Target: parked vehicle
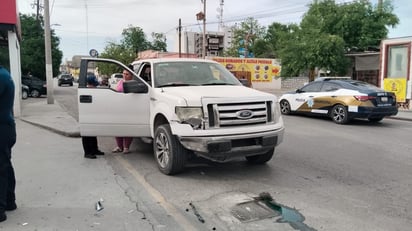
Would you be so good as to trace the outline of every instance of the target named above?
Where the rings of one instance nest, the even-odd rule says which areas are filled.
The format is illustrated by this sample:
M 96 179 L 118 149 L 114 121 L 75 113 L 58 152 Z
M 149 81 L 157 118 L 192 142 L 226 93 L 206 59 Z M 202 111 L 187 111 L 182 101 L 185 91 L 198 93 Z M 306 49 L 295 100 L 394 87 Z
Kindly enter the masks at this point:
M 354 80 L 344 79 L 323 78 L 312 82 L 293 92 L 283 94 L 280 98 L 280 105 L 282 114 L 300 113 L 314 115 L 329 116 L 335 123 L 342 124 L 347 124 L 351 119 L 358 118 L 365 118 L 372 122 L 376 122 L 380 121 L 386 116 L 392 116 L 398 113 L 395 94 L 391 92 L 387 92 L 382 89 L 368 83 Z
M 62 74 L 58 76 L 58 86 L 62 86 L 64 84 L 68 85 L 73 86 L 74 79 L 72 75 L 68 74 Z
M 21 85 L 22 87 L 22 99 L 27 99 L 29 95 L 29 87 L 23 84 Z
M 47 88 L 46 81 L 45 81 L 33 76 L 22 76 L 22 83 L 27 86 L 29 87 L 29 96 L 34 97 L 39 97 L 42 95 L 47 95 Z
M 174 58 L 176 59 L 157 59 L 139 60 L 137 74 L 133 72 L 134 79 L 123 83 L 124 93 L 118 92 L 110 88 L 87 88 L 86 84 L 87 72 L 88 67 L 99 66 L 102 61 L 106 66 L 117 65 L 116 70 L 126 69 L 132 71 L 129 67 L 115 60 L 86 57 L 81 59 L 78 96 L 80 132 L 82 136 L 112 136 L 149 138 L 153 140 L 153 147 L 154 157 L 161 172 L 169 175 L 177 173 L 183 170 L 188 159 L 192 155 L 200 156 L 217 162 L 224 162 L 239 158 L 244 158 L 249 162 L 255 164 L 263 164 L 272 159 L 275 149 L 283 140 L 284 126 L 276 96 L 274 95 L 243 86 L 224 66 L 212 60 Z
M 109 81 L 109 84 L 111 88 L 116 88 L 117 83 L 123 78 L 123 77 L 122 73 L 115 73 L 111 75 L 108 81 Z

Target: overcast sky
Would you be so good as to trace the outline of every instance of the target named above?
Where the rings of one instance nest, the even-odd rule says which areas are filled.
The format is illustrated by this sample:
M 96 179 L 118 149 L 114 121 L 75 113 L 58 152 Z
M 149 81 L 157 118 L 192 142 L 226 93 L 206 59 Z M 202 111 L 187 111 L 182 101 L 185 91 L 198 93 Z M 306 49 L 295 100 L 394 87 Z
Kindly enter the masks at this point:
M 63 52 L 63 61 L 70 60 L 75 55 L 88 55 L 90 49 L 95 49 L 101 52 L 109 41 L 116 42 L 120 41 L 122 30 L 130 25 L 141 27 L 146 34 L 148 39 L 151 40 L 151 33 L 154 32 L 166 34 L 168 46 L 168 50 L 175 50 L 176 29 L 180 18 L 183 26 L 183 30 L 197 32 L 202 32 L 202 22 L 196 20 L 196 13 L 203 11 L 203 3 L 199 0 L 49 0 L 51 14 L 50 23 L 61 41 L 60 48 Z M 261 25 L 266 26 L 273 22 L 286 23 L 299 23 L 311 0 L 255 0 L 251 1 L 225 0 L 223 7 L 223 22 L 229 26 L 248 17 L 253 17 L 258 20 Z M 389 38 L 395 37 L 412 36 L 412 18 L 411 14 L 412 8 L 410 0 L 394 0 L 395 13 L 400 19 L 400 23 L 396 29 L 390 29 Z M 217 31 L 219 22 L 218 15 L 221 0 L 206 0 L 207 7 L 206 12 L 207 31 Z M 17 0 L 19 11 L 25 14 L 37 13 L 34 4 L 38 0 Z M 351 2 L 347 0 L 336 0 L 336 3 Z M 372 0 L 373 5 L 379 0 Z

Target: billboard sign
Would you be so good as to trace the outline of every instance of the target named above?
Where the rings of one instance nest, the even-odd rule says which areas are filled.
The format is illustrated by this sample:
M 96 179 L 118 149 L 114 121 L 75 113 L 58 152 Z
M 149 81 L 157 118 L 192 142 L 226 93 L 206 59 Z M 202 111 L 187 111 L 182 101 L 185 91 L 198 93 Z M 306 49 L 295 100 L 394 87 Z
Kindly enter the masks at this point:
M 281 66 L 279 61 L 275 59 L 251 58 L 245 58 L 223 57 L 214 57 L 211 59 L 220 63 L 226 67 L 229 71 L 237 73 L 245 73 L 246 76 L 250 76 L 252 82 L 272 82 L 272 79 L 280 77 Z

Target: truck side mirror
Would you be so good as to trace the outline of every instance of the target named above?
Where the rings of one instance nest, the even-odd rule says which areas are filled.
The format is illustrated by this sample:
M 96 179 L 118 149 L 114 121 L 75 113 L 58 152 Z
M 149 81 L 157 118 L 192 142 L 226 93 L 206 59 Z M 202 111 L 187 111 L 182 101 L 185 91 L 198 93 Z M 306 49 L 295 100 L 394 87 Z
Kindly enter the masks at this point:
M 129 80 L 131 81 L 127 81 L 123 82 L 123 92 L 126 93 L 147 93 L 148 91 L 148 87 L 145 83 L 137 81 L 138 80 Z

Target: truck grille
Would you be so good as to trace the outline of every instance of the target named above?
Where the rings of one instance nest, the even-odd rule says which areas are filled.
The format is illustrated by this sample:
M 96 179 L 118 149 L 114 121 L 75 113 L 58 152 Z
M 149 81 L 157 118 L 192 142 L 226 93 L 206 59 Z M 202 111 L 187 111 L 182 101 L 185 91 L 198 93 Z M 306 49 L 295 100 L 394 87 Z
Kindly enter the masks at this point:
M 273 108 L 272 101 L 259 101 L 260 102 L 224 103 L 213 103 L 207 105 L 208 123 L 210 128 L 228 127 L 239 126 L 251 125 L 262 124 L 273 121 Z

